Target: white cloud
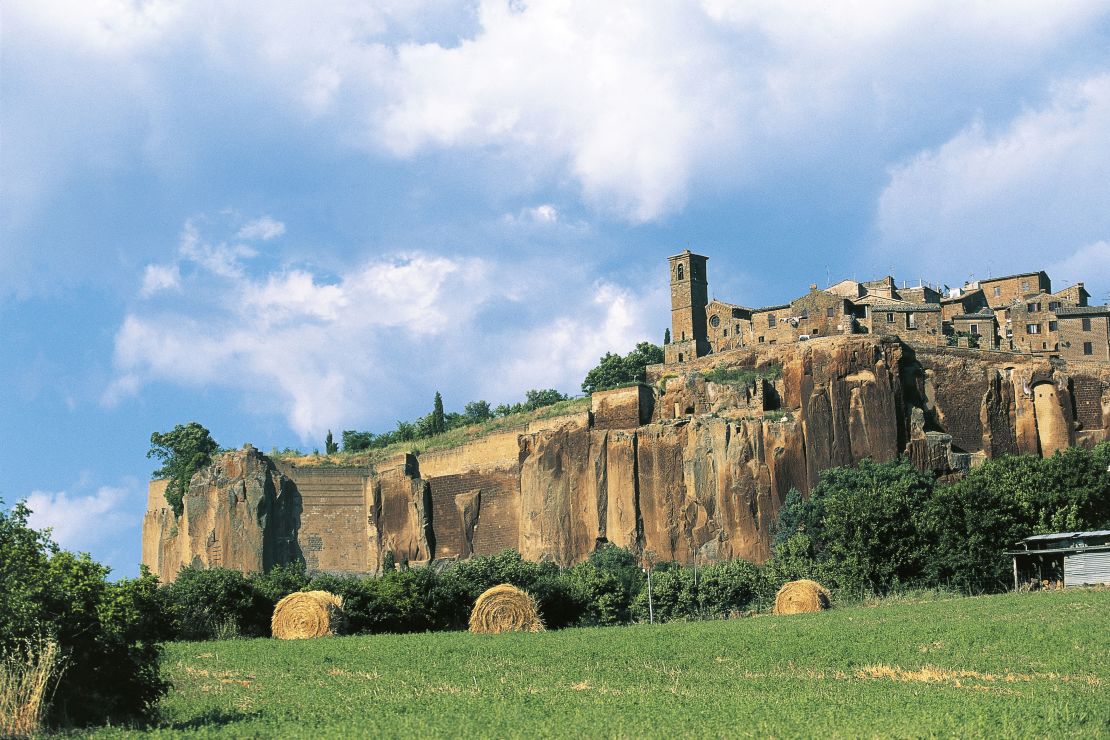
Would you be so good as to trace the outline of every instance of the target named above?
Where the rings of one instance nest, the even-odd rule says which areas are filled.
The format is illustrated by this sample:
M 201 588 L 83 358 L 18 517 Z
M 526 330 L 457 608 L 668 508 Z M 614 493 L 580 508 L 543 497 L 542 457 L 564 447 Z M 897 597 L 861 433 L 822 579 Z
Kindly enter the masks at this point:
M 165 290 L 178 290 L 180 286 L 180 273 L 177 265 L 158 265 L 152 264 L 145 267 L 140 294 L 144 297 L 148 297 Z
M 624 351 L 656 333 L 645 328 L 666 298 L 660 291 L 633 291 L 609 282 L 591 285 L 580 263 L 514 264 L 412 251 L 368 258 L 326 278 L 304 267 L 261 270 L 253 263 L 204 259 L 193 262 L 200 271 L 181 274 L 182 290 L 151 311 L 145 302 L 125 317 L 115 337 L 115 376 L 102 395 L 104 405 L 116 405 L 153 382 L 205 388 L 220 387 L 240 392 L 247 408 L 281 415 L 305 440 L 364 418 L 372 410 L 388 419 L 428 388 L 451 382 L 463 393 L 479 393 L 508 402 L 527 389 L 541 385 L 573 390 L 605 351 Z M 186 228 L 186 257 L 213 252 L 197 221 Z
M 1055 86 L 1050 104 L 1023 112 L 997 131 L 977 122 L 936 149 L 925 151 L 892 170 L 890 182 L 880 198 L 877 224 L 882 254 L 898 253 L 900 262 L 928 274 L 965 278 L 970 270 L 982 278 L 989 269 L 995 274 L 1041 268 L 1053 264 L 1071 274 L 1059 278 L 1071 280 L 1097 279 L 1107 289 L 1105 245 L 1110 238 L 1110 183 L 1105 174 L 1110 168 L 1110 77 L 1105 75 Z
M 396 67 L 386 81 L 388 96 L 380 133 L 389 149 L 402 156 L 431 147 L 503 147 L 527 160 L 559 163 L 579 184 L 586 201 L 635 221 L 652 220 L 682 207 L 695 180 L 743 183 L 759 172 L 850 143 L 875 147 L 875 135 L 896 141 L 912 131 L 919 107 L 945 112 L 959 93 L 986 91 L 1071 35 L 1082 32 L 1093 15 L 1106 11 L 1095 3 L 1023 4 L 914 2 L 890 4 L 839 2 L 821 4 L 759 3 L 535 3 L 522 8 L 491 0 L 479 4 L 480 33 L 458 45 L 412 44 L 398 47 Z M 899 126 L 882 125 L 897 116 Z
M 237 238 L 242 239 L 258 239 L 266 241 L 285 234 L 285 224 L 268 216 L 265 216 L 248 223 L 241 228 L 237 234 Z
M 1053 284 L 1064 286 L 1079 282 L 1085 282 L 1087 287 L 1092 293 L 1092 303 L 1110 303 L 1110 241 L 1100 241 L 1081 247 L 1064 258 L 1049 265 L 1048 270 L 1051 277 L 1059 282 Z
M 190 219 L 185 225 L 179 240 L 178 253 L 181 257 L 198 265 L 218 276 L 226 278 L 237 278 L 242 276 L 243 272 L 242 260 L 251 258 L 257 255 L 257 251 L 246 244 L 229 244 L 225 242 L 211 243 L 200 238 L 198 226 Z
M 586 302 L 577 310 L 552 317 L 547 322 L 516 337 L 513 353 L 495 365 L 496 384 L 520 389 L 554 387 L 565 387 L 570 379 L 574 379 L 573 390 L 578 393 L 578 384 L 606 352 L 628 353 L 638 342 L 647 340 L 653 333 L 649 323 L 655 314 L 653 307 L 663 305 L 667 299 L 662 290 L 637 292 L 606 282 L 594 285 Z M 490 384 L 486 392 L 493 393 L 497 385 Z
M 66 491 L 33 491 L 25 500 L 32 512 L 28 524 L 35 529 L 51 528 L 54 540 L 63 548 L 78 551 L 88 551 L 99 546 L 112 546 L 117 538 L 135 528 L 141 520 L 141 515 L 135 513 L 138 494 L 133 484 L 126 487 L 101 486 L 91 494 L 72 494 Z M 79 482 L 78 489 L 85 487 Z
M 24 213 L 51 188 L 50 172 L 65 172 L 74 152 L 111 150 L 97 136 L 131 131 L 120 120 L 145 129 L 143 156 L 171 173 L 187 165 L 191 138 L 163 128 L 171 121 L 193 119 L 193 97 L 174 75 L 224 81 L 231 100 L 247 93 L 267 100 L 277 114 L 301 115 L 315 137 L 406 158 L 439 148 L 470 148 L 496 170 L 511 159 L 514 185 L 572 187 L 589 205 L 623 219 L 646 222 L 680 210 L 693 192 L 748 185 L 763 175 L 800 167 L 851 168 L 934 134 L 938 125 L 960 123 L 1004 86 L 1019 87 L 1025 93 L 1044 83 L 1077 40 L 1095 34 L 1109 9 L 1095 0 L 1060 3 L 919 1 L 880 4 L 850 0 L 817 4 L 680 0 L 656 3 L 571 0 L 523 4 L 492 0 L 465 2 L 362 3 L 351 0 L 322 4 L 96 0 L 85 3 L 8 3 L 8 37 L 21 39 L 8 56 L 39 69 L 50 67 L 72 86 L 50 85 L 52 105 L 6 130 L 35 144 L 4 180 L 21 200 L 10 212 Z M 98 105 L 73 91 L 118 90 L 108 116 L 87 109 Z M 62 106 L 84 110 L 79 122 L 60 113 Z M 167 64 L 188 57 L 188 68 Z

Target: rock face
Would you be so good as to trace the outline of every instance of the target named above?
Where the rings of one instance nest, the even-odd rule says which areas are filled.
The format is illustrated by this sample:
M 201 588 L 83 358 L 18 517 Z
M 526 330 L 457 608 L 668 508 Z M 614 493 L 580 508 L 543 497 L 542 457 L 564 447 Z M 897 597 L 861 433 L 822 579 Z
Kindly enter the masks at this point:
M 242 450 L 226 453 L 194 476 L 184 500 L 184 513 L 177 519 L 162 497 L 161 506 L 149 506 L 144 523 L 143 562 L 160 575 L 171 578 L 182 567 L 229 567 L 249 572 L 263 571 L 277 564 L 292 562 L 301 558 L 298 537 L 301 511 L 300 494 L 292 481 L 280 473 L 269 459 L 247 444 Z M 165 489 L 163 481 L 159 493 Z
M 377 572 L 388 552 L 399 562 L 423 563 L 515 548 L 527 558 L 572 565 L 606 541 L 666 560 L 767 559 L 778 512 L 791 488 L 808 493 L 828 467 L 853 464 L 866 457 L 884 461 L 902 455 L 945 478 L 957 477 L 980 460 L 1007 454 L 1048 454 L 1073 444 L 1091 445 L 1110 437 L 1110 366 L 1061 364 L 1012 355 L 971 350 L 916 350 L 890 338 L 851 336 L 713 355 L 684 365 L 649 368 L 649 386 L 609 391 L 594 403 L 595 414 L 563 417 L 488 436 L 452 450 L 404 456 L 373 468 L 314 467 L 272 462 L 250 448 L 228 454 L 194 477 L 185 499 L 185 515 L 175 521 L 154 482 L 144 530 L 144 562 L 167 580 L 182 566 L 224 566 L 254 572 L 282 562 L 303 561 L 312 571 Z M 746 371 L 747 382 L 715 384 L 703 374 L 720 364 Z

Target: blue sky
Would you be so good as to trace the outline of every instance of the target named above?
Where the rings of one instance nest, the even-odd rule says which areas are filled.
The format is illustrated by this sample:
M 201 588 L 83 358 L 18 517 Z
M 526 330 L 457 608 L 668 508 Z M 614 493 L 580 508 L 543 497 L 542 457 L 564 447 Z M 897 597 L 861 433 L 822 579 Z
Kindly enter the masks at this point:
M 886 275 L 958 285 L 971 278 L 1046 268 L 1058 287 L 1083 279 L 1099 304 L 1110 295 L 1110 12 L 1102 2 L 669 2 L 502 2 L 310 3 L 88 0 L 70 3 L 13 0 L 0 6 L 0 469 L 0 498 L 25 499 L 65 547 L 89 551 L 124 575 L 136 573 L 151 432 L 197 419 L 225 446 L 321 448 L 327 429 L 385 430 L 427 411 L 437 388 L 451 410 L 473 399 L 517 401 L 528 388 L 553 386 L 572 393 L 601 354 L 661 339 L 668 317 L 665 257 L 687 247 L 709 256 L 711 293 L 753 307 L 789 300 L 813 283 Z

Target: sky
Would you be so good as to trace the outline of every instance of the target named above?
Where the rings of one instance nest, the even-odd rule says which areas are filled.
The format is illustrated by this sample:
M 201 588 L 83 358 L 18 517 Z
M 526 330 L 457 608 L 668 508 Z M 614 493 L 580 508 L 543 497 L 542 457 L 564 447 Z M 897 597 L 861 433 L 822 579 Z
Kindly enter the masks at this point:
M 0 5 L 0 496 L 7 506 L 23 499 L 64 548 L 90 552 L 122 577 L 137 574 L 147 481 L 157 464 L 146 457 L 151 433 L 198 420 L 225 447 L 321 449 L 328 429 L 384 431 L 427 412 L 438 389 L 449 411 L 470 401 L 515 402 L 530 388 L 554 387 L 571 395 L 605 351 L 627 353 L 639 340 L 660 343 L 669 321 L 666 257 L 687 248 L 707 256 L 711 295 L 750 307 L 786 302 L 816 284 L 884 276 L 956 286 L 978 278 L 1046 269 L 1057 288 L 1084 280 L 1096 304 L 1110 299 L 1110 10 L 1106 2 L 843 0 L 815 3 L 637 0 L 299 2 L 188 0 L 8 0 Z

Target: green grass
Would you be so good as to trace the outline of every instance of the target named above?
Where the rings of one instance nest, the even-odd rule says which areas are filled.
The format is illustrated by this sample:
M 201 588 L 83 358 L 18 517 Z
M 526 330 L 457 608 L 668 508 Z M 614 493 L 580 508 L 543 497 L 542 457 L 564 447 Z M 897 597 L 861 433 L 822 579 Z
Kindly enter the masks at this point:
M 812 615 L 755 617 L 729 621 L 566 630 L 535 635 L 478 636 L 462 633 L 353 637 L 287 643 L 266 639 L 168 645 L 166 666 L 177 688 L 164 701 L 165 727 L 157 733 L 249 737 L 589 737 L 858 736 L 1110 737 L 1110 591 L 1066 591 L 855 606 Z M 122 730 L 100 730 L 96 736 L 121 736 Z
M 455 448 L 474 441 L 491 434 L 521 427 L 535 421 L 582 413 L 590 409 L 590 396 L 580 398 L 573 398 L 531 411 L 512 414 L 476 424 L 456 428 L 439 435 L 408 441 L 396 442 L 385 447 L 356 452 L 342 451 L 332 455 L 310 455 L 289 449 L 282 451 L 274 450 L 270 453 L 272 457 L 294 460 L 300 465 L 335 466 L 368 466 L 390 459 L 403 452 L 420 452 Z

